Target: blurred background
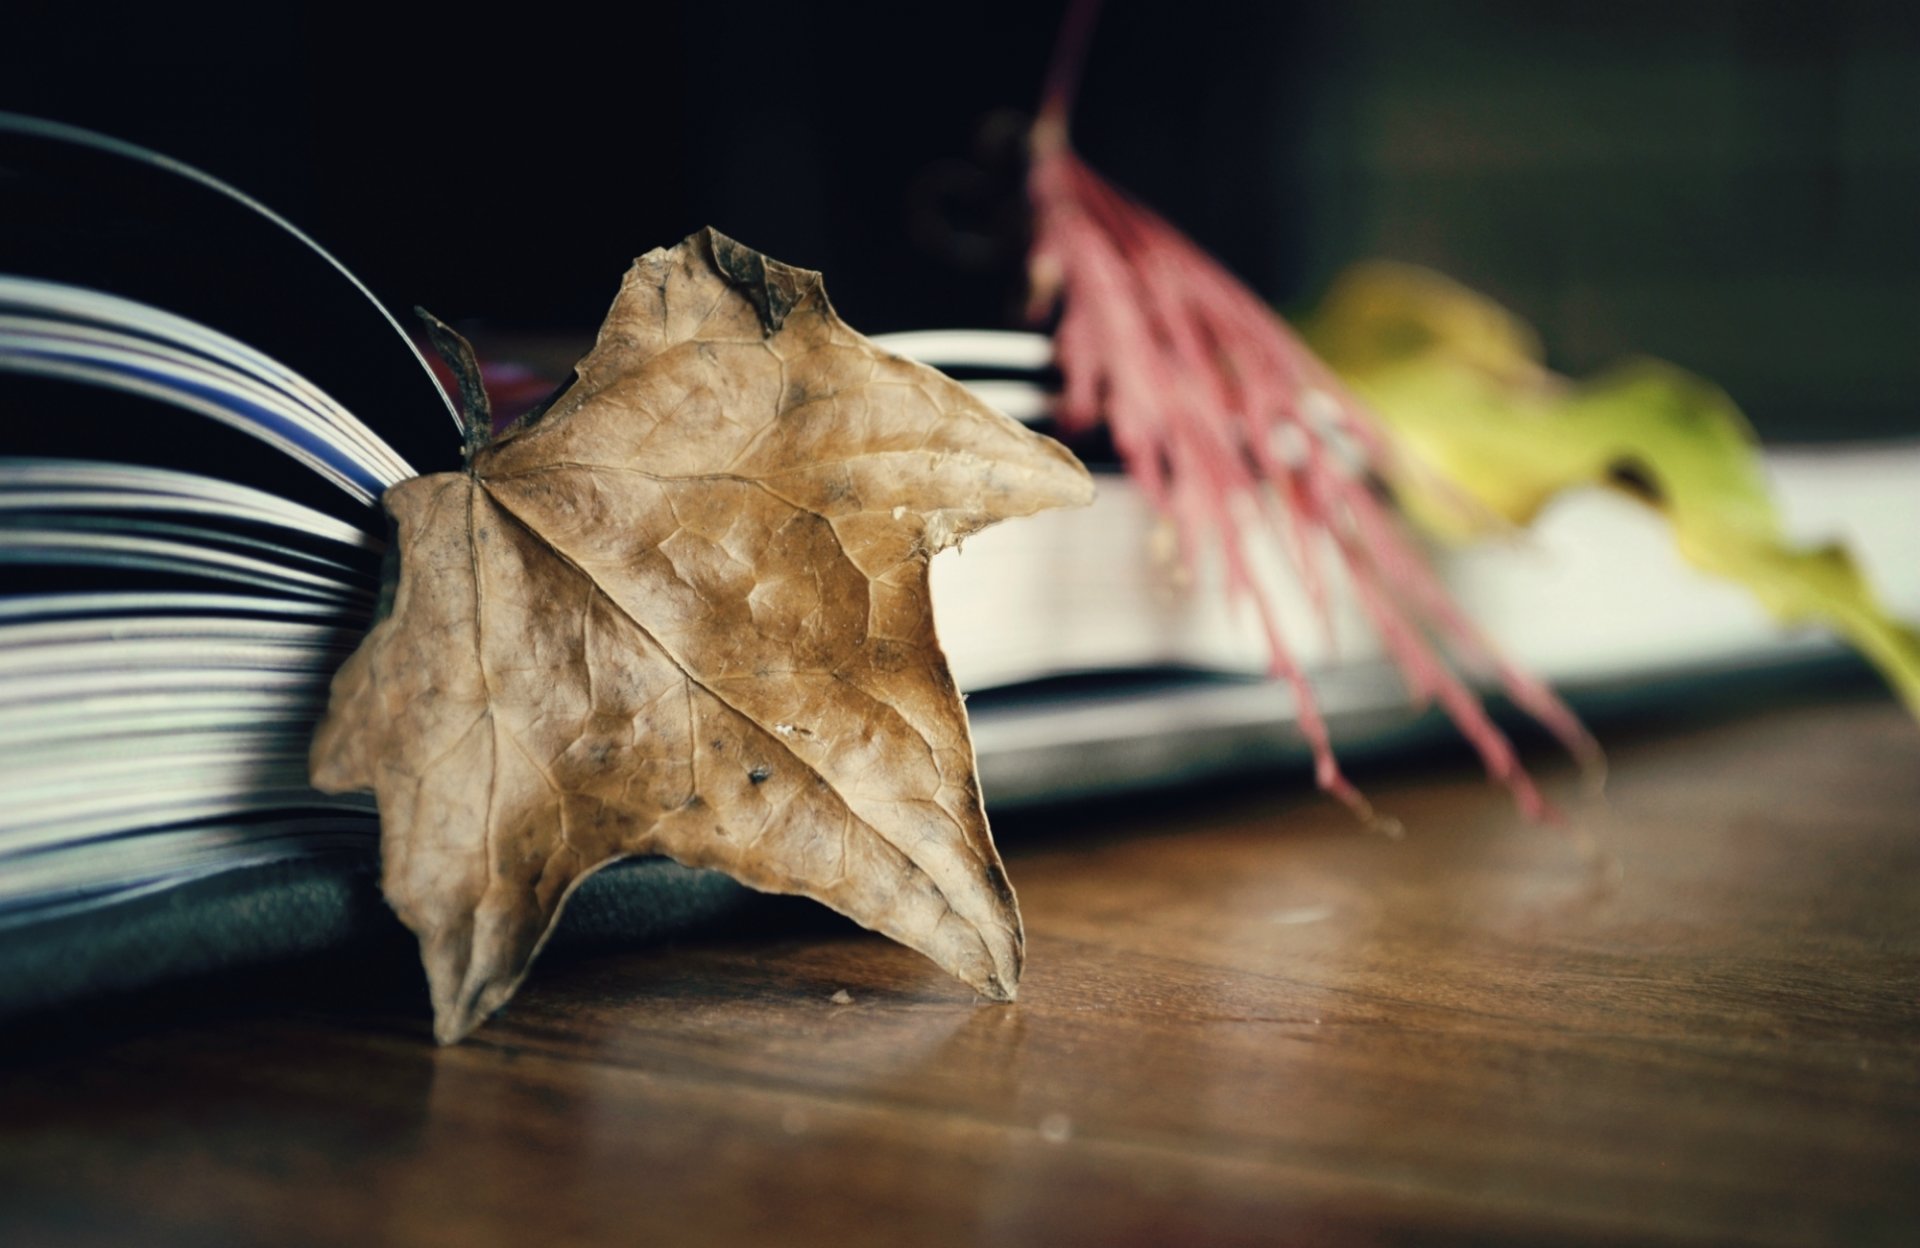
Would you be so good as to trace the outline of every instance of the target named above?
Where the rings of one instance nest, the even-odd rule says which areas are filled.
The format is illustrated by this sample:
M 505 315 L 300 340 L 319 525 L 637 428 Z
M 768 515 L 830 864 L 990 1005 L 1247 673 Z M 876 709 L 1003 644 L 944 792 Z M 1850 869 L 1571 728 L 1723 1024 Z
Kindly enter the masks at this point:
M 1351 0 L 1298 3 L 1112 0 L 1097 32 L 1076 121 L 1078 144 L 1096 166 L 1156 206 L 1282 307 L 1309 304 L 1345 263 L 1377 255 L 1430 264 L 1492 295 L 1542 330 L 1553 366 L 1577 375 L 1634 352 L 1661 356 L 1725 385 L 1769 440 L 1842 439 L 1920 434 L 1920 7 L 1894 2 Z M 823 270 L 848 321 L 867 330 L 1014 324 L 1022 241 L 1016 116 L 1032 106 L 1061 6 L 1051 1 L 982 0 L 966 6 L 684 2 L 626 5 L 611 19 L 537 5 L 515 20 L 347 16 L 342 6 L 252 6 L 225 12 L 16 3 L 0 56 L 0 106 L 100 129 L 173 154 L 251 191 L 328 245 L 390 304 L 508 333 L 590 334 L 630 256 L 711 223 L 784 260 Z

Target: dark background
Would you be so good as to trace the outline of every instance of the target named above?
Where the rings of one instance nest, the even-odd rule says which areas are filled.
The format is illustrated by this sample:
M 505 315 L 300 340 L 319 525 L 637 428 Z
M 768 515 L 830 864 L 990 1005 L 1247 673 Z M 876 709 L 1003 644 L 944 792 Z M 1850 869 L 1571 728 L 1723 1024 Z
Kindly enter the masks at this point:
M 1920 434 L 1920 5 L 1876 3 L 1380 1 L 1302 4 L 1112 0 L 1099 28 L 1076 121 L 1079 145 L 1107 174 L 1144 196 L 1282 306 L 1308 304 L 1345 262 L 1376 254 L 1429 263 L 1500 298 L 1542 328 L 1556 365 L 1577 374 L 1638 351 L 1666 357 L 1721 381 L 1771 438 Z M 509 21 L 390 10 L 375 19 L 324 6 L 257 6 L 219 15 L 190 9 L 15 5 L 0 56 L 0 106 L 82 124 L 153 146 L 236 183 L 303 225 L 397 307 L 421 302 L 448 318 L 508 330 L 590 332 L 630 256 L 710 223 L 779 258 L 824 270 L 841 311 L 861 329 L 1011 324 L 1019 290 L 1019 166 L 1005 117 L 1031 108 L 1059 12 L 1056 3 L 995 0 L 961 6 L 740 1 L 624 5 L 617 19 L 528 4 Z

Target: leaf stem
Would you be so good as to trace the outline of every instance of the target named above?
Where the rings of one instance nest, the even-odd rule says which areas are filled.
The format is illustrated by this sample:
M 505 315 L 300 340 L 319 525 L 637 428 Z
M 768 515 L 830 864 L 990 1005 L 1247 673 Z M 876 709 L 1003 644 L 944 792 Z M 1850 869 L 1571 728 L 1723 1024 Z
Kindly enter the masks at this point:
M 424 324 L 436 352 L 456 378 L 461 400 L 459 416 L 464 442 L 463 453 L 465 461 L 470 462 L 474 454 L 491 440 L 493 427 L 490 401 L 476 355 L 469 341 L 450 326 L 423 308 L 416 306 L 414 311 Z
M 1049 152 L 1065 147 L 1068 141 L 1069 117 L 1078 89 L 1088 48 L 1103 0 L 1069 0 L 1045 78 L 1039 108 L 1030 138 L 1036 153 Z

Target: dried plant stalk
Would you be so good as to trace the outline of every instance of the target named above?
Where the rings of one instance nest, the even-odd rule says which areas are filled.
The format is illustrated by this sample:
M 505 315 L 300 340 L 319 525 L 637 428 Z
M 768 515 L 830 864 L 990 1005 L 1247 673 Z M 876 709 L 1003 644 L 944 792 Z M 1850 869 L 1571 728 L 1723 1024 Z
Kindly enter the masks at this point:
M 1598 747 L 1571 711 L 1544 684 L 1502 660 L 1455 604 L 1419 549 L 1374 489 L 1394 452 L 1372 418 L 1266 303 L 1169 223 L 1104 180 L 1079 158 L 1068 141 L 1067 115 L 1098 0 L 1071 5 L 1033 134 L 1028 189 L 1033 214 L 1029 314 L 1037 322 L 1058 312 L 1053 341 L 1064 384 L 1057 417 L 1068 435 L 1105 425 L 1128 471 L 1152 505 L 1172 521 L 1189 564 L 1209 549 L 1221 557 L 1229 594 L 1252 609 L 1267 643 L 1270 674 L 1292 687 L 1320 786 L 1369 818 L 1369 805 L 1340 771 L 1310 683 L 1288 649 L 1275 603 L 1248 552 L 1252 526 L 1272 526 L 1324 621 L 1328 589 L 1317 551 L 1330 545 L 1417 704 L 1439 703 L 1530 817 L 1553 813 L 1460 671 L 1484 672 L 1584 762 L 1598 763 Z

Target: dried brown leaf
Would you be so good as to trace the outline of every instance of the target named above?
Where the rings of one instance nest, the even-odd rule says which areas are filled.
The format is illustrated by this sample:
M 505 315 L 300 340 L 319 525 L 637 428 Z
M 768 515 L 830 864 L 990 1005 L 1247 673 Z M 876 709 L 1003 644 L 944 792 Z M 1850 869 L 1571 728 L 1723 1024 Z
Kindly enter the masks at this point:
M 1091 479 L 1069 452 L 1000 415 L 938 372 L 882 351 L 838 320 L 815 273 L 784 266 L 709 230 L 636 261 L 574 385 L 540 418 L 476 450 L 466 471 L 410 479 L 384 500 L 397 525 L 400 573 L 392 608 L 339 673 L 310 757 L 314 784 L 329 792 L 372 789 L 382 810 L 384 891 L 420 940 L 441 1041 L 457 1041 L 513 994 L 578 882 L 620 856 L 657 853 L 724 872 L 757 889 L 807 895 L 918 950 L 990 998 L 1012 998 L 1023 961 L 1018 909 L 982 812 L 964 711 L 935 636 L 928 586 L 928 557 L 994 521 L 1091 499 Z

